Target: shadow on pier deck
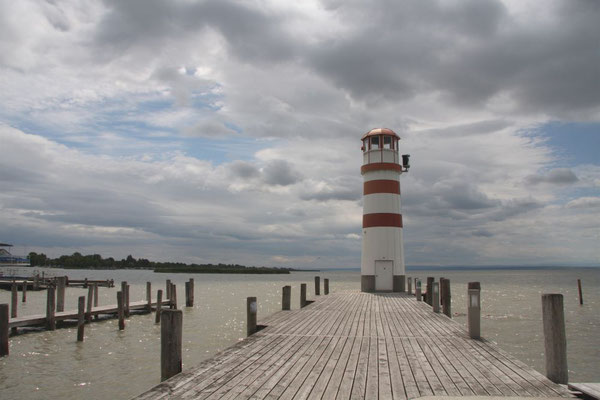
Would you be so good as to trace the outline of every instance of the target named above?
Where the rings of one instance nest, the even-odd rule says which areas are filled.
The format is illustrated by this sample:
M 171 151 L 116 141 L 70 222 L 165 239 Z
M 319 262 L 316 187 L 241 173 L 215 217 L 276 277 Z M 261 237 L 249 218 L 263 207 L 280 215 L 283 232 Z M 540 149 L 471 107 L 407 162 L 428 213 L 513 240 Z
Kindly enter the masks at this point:
M 485 340 L 471 340 L 462 326 L 442 314 L 433 313 L 429 306 L 411 296 L 397 293 L 375 294 L 352 292 L 323 296 L 316 302 L 300 310 L 279 312 L 261 321 L 266 328 L 198 365 L 175 376 L 141 395 L 137 399 L 173 399 L 177 398 L 204 399 L 278 398 L 295 399 L 407 399 L 428 396 L 565 397 L 572 397 L 567 390 Z

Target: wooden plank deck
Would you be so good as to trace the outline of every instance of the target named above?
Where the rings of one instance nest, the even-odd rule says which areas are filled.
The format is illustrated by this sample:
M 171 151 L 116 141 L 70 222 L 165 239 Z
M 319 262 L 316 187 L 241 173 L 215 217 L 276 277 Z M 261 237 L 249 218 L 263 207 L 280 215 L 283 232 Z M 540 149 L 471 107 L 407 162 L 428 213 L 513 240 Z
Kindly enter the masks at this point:
M 33 315 L 23 316 L 9 319 L 8 328 L 44 326 L 46 323 L 46 314 L 37 314 Z M 116 315 L 118 311 L 117 305 L 109 305 L 105 306 L 92 307 L 91 316 L 102 315 Z M 55 321 L 78 320 L 78 310 L 70 310 L 72 311 L 56 312 L 55 315 Z M 142 301 L 130 302 L 130 312 L 143 312 L 147 311 L 147 301 Z M 162 301 L 163 306 L 168 306 L 170 300 Z M 153 310 L 155 310 L 157 302 L 153 301 L 151 304 Z
M 568 388 L 582 393 L 591 398 L 596 399 L 600 399 L 600 383 L 568 383 Z
M 572 397 L 566 389 L 554 383 L 486 340 L 471 340 L 461 325 L 441 314 L 435 314 L 426 303 L 416 301 L 413 296 L 397 293 L 374 294 L 355 292 L 346 292 L 320 297 L 318 301 L 300 310 L 279 312 L 261 321 L 266 328 L 194 367 L 181 373 L 140 395 L 137 399 L 406 399 L 429 396 Z

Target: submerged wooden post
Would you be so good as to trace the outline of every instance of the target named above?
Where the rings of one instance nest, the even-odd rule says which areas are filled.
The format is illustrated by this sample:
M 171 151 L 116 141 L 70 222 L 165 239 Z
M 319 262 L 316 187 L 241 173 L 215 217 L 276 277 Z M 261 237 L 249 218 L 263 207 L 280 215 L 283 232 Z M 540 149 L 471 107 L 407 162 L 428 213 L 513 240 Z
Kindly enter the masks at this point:
M 147 282 L 146 285 L 146 294 L 147 306 L 147 310 L 150 314 L 152 310 L 151 305 L 151 297 L 152 299 L 151 292 L 151 282 Z
M 46 320 L 46 326 L 48 330 L 56 330 L 55 311 L 56 306 L 55 297 L 55 293 L 56 289 L 52 286 L 48 286 L 47 291 L 47 297 Z
M 9 355 L 9 304 L 0 304 L 0 357 Z
M 439 301 L 440 295 L 440 289 L 439 282 L 433 282 L 432 285 L 432 300 L 433 312 L 438 313 L 440 312 L 440 299 Z
M 22 285 L 22 302 L 24 303 L 26 302 L 27 294 L 27 281 L 25 280 Z
M 563 294 L 542 294 L 542 309 L 545 352 L 546 376 L 555 383 L 564 384 L 568 384 L 567 348 L 564 317 L 563 298 Z
M 77 335 L 77 341 L 81 343 L 84 339 L 85 313 L 85 296 L 80 296 L 78 299 L 78 312 Z
M 183 314 L 181 310 L 170 310 L 166 309 L 161 312 L 162 316 L 161 321 L 161 382 L 166 380 L 182 371 L 182 334 Z
M 467 319 L 468 328 L 469 336 L 473 339 L 480 339 L 480 320 L 481 310 L 480 287 L 479 282 L 470 282 L 468 292 Z
M 166 286 L 165 299 L 170 299 L 171 297 L 171 281 L 172 280 L 168 279 L 166 281 Z
M 117 292 L 117 300 L 118 316 L 118 320 L 119 330 L 123 330 L 125 329 L 124 308 L 124 295 L 122 291 L 118 291 L 120 292 Z
M 330 279 L 326 278 L 324 280 L 324 294 L 327 295 L 329 294 L 329 280 Z
M 300 293 L 300 307 L 302 308 L 306 306 L 306 290 L 307 288 L 305 283 L 303 283 L 301 284 Z
M 282 289 L 282 310 L 290 310 L 291 308 L 291 286 L 284 286 Z
M 443 297 L 442 306 L 443 304 L 442 312 L 447 316 L 452 319 L 451 302 L 451 294 L 450 281 L 448 278 L 444 278 L 444 279 L 441 284 L 442 288 L 441 292 Z
M 257 331 L 257 301 L 256 297 L 248 297 L 247 300 L 247 336 L 251 336 L 253 334 Z
M 415 290 L 416 300 L 418 301 L 422 301 L 421 290 L 421 283 L 420 279 L 415 278 Z
M 162 305 L 162 300 L 163 292 L 162 290 L 158 290 L 157 295 L 156 311 L 155 318 L 155 323 L 160 323 L 160 317 Z
M 426 300 L 427 304 L 432 305 L 432 286 L 435 279 L 434 277 L 427 277 L 426 286 Z
M 88 285 L 88 291 L 87 306 L 85 318 L 87 322 L 91 322 L 92 318 L 92 311 L 93 297 L 93 293 L 94 289 L 92 285 Z
M 315 286 L 315 295 L 320 295 L 320 278 L 319 276 L 315 276 L 314 278 Z
M 11 318 L 15 318 L 17 317 L 18 297 L 18 291 L 17 285 L 15 281 L 13 281 L 11 288 Z
M 408 277 L 407 280 L 407 291 L 409 295 L 412 295 L 412 277 Z
M 56 311 L 59 312 L 64 312 L 65 300 L 66 277 L 62 276 L 64 277 L 59 277 L 57 278 L 56 301 Z
M 583 305 L 583 299 L 582 290 L 581 279 L 577 279 L 578 286 L 579 302 L 580 305 Z

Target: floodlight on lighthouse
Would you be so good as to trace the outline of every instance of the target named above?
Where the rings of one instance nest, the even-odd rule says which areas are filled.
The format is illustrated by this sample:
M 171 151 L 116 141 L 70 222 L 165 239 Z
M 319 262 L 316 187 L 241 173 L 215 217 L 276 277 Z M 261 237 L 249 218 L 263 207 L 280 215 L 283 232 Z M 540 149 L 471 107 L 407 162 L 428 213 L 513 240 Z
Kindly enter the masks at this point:
M 363 189 L 363 217 L 362 232 L 363 236 L 361 266 L 361 291 L 404 291 L 405 270 L 402 236 L 403 223 L 400 208 L 400 175 L 409 170 L 409 155 L 399 155 L 399 143 L 400 137 L 392 130 L 386 128 L 372 129 L 362 136 L 363 165 L 360 170 L 364 180 Z
M 404 167 L 405 171 L 409 171 L 407 170 L 411 167 L 410 166 L 409 162 L 410 156 L 409 154 L 406 154 L 402 155 L 402 166 Z

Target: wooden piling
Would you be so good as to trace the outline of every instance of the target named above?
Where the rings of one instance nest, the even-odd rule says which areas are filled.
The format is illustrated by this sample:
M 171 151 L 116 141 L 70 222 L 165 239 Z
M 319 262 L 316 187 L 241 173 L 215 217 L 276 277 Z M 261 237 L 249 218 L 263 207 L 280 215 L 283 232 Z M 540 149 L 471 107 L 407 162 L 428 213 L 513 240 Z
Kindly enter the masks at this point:
M 98 300 L 99 292 L 98 294 L 99 287 L 97 283 L 95 283 L 93 284 L 94 290 L 94 295 L 93 293 L 94 301 L 94 307 L 98 307 Z
M 444 277 L 440 277 L 439 280 L 439 297 L 440 305 L 443 305 L 443 300 L 444 296 L 443 291 L 443 286 L 442 282 L 445 278 Z
M 37 274 L 33 276 L 33 289 L 37 291 L 38 289 L 39 291 L 39 274 Z
M 11 288 L 11 318 L 15 318 L 17 317 L 18 297 L 18 291 L 17 285 L 15 281 L 13 281 Z
M 0 304 L 0 357 L 9 355 L 9 304 Z
M 92 318 L 92 313 L 93 297 L 94 289 L 93 285 L 88 285 L 88 290 L 87 305 L 85 319 L 87 322 L 91 322 Z
M 290 310 L 291 308 L 291 286 L 284 286 L 282 289 L 282 310 Z
M 442 289 L 441 292 L 443 297 L 442 306 L 443 304 L 442 312 L 447 316 L 452 319 L 451 302 L 451 294 L 450 281 L 448 278 L 444 278 L 444 279 L 441 284 Z
M 177 308 L 177 293 L 176 286 L 175 284 L 171 284 L 171 290 L 170 288 L 171 293 L 170 304 L 170 309 L 172 309 L 176 310 Z
M 49 286 L 47 289 L 47 297 L 46 320 L 46 326 L 48 330 L 56 330 L 55 312 L 56 304 L 56 299 L 55 294 L 56 290 L 54 286 Z
M 129 318 L 130 314 L 130 285 L 128 284 L 127 283 L 125 287 L 124 300 L 124 309 L 125 317 L 128 318 Z
M 407 279 L 408 290 L 408 294 L 410 295 L 414 294 L 412 292 L 412 279 L 413 278 L 409 277 Z
M 190 286 L 190 285 L 189 281 L 188 281 L 184 283 L 185 287 L 185 301 L 186 307 L 189 307 Z
M 319 276 L 315 276 L 314 278 L 315 286 L 315 295 L 320 295 L 320 278 Z
M 190 281 L 190 306 L 192 307 L 194 306 L 195 292 L 195 282 L 193 278 L 190 278 L 189 283 Z
M 151 282 L 147 282 L 146 285 L 146 294 L 147 306 L 147 310 L 150 314 L 152 310 L 151 301 L 152 303 L 151 288 Z
M 27 298 L 27 281 L 23 281 L 22 288 L 22 302 L 25 303 Z
M 84 339 L 85 312 L 85 296 L 80 296 L 78 299 L 78 312 L 77 335 L 77 341 L 81 343 Z
M 440 299 L 439 301 L 440 295 L 440 289 L 439 282 L 433 282 L 432 285 L 432 296 L 431 298 L 432 302 L 433 312 L 438 313 L 440 312 Z
M 161 321 L 161 382 L 166 380 L 182 371 L 182 336 L 183 314 L 181 310 L 170 310 L 166 309 L 161 312 L 162 316 Z
M 253 334 L 257 331 L 257 301 L 256 297 L 248 297 L 247 300 L 247 336 L 251 336 Z
M 324 280 L 324 295 L 328 295 L 329 293 L 329 280 L 330 279 L 326 278 Z
M 168 279 L 166 281 L 166 286 L 165 299 L 167 299 L 167 300 L 171 298 L 171 281 L 172 280 Z
M 63 276 L 64 277 L 58 277 L 56 283 L 57 281 L 56 298 L 56 311 L 58 312 L 62 312 L 64 311 L 65 303 L 65 298 L 66 280 L 67 278 Z
M 129 304 L 127 297 L 127 281 L 121 281 L 121 293 L 123 297 L 123 314 L 125 317 L 129 317 L 129 314 L 127 308 L 128 302 Z
M 415 279 L 415 292 L 416 300 L 418 301 L 422 301 L 421 290 L 421 283 L 420 279 Z
M 578 286 L 579 302 L 580 305 L 583 305 L 583 299 L 582 290 L 581 279 L 577 279 Z
M 155 316 L 155 323 L 160 323 L 161 318 L 160 318 L 162 302 L 163 292 L 162 290 L 158 290 L 157 295 L 156 313 Z
M 431 307 L 432 305 L 432 286 L 435 279 L 434 277 L 427 277 L 426 286 L 426 301 Z
M 473 339 L 480 339 L 480 322 L 481 308 L 480 289 L 472 289 L 468 289 L 468 294 L 467 298 L 468 302 L 467 309 L 467 320 L 469 336 Z M 469 286 L 475 287 L 479 286 L 479 282 L 473 282 L 478 285 L 472 285 L 469 282 Z
M 563 294 L 542 294 L 542 309 L 545 352 L 546 376 L 555 383 L 564 384 L 568 384 L 567 348 L 564 317 L 563 298 Z
M 186 284 L 186 306 L 189 307 L 193 307 L 194 305 L 194 279 L 190 278 L 188 282 Z
M 306 290 L 307 288 L 305 283 L 302 283 L 300 289 L 300 307 L 302 308 L 306 306 L 307 305 L 306 300 Z
M 124 304 L 124 294 L 122 291 L 118 291 L 120 292 L 117 292 L 117 300 L 118 316 L 118 320 L 119 330 L 123 330 L 125 329 L 125 325 Z

